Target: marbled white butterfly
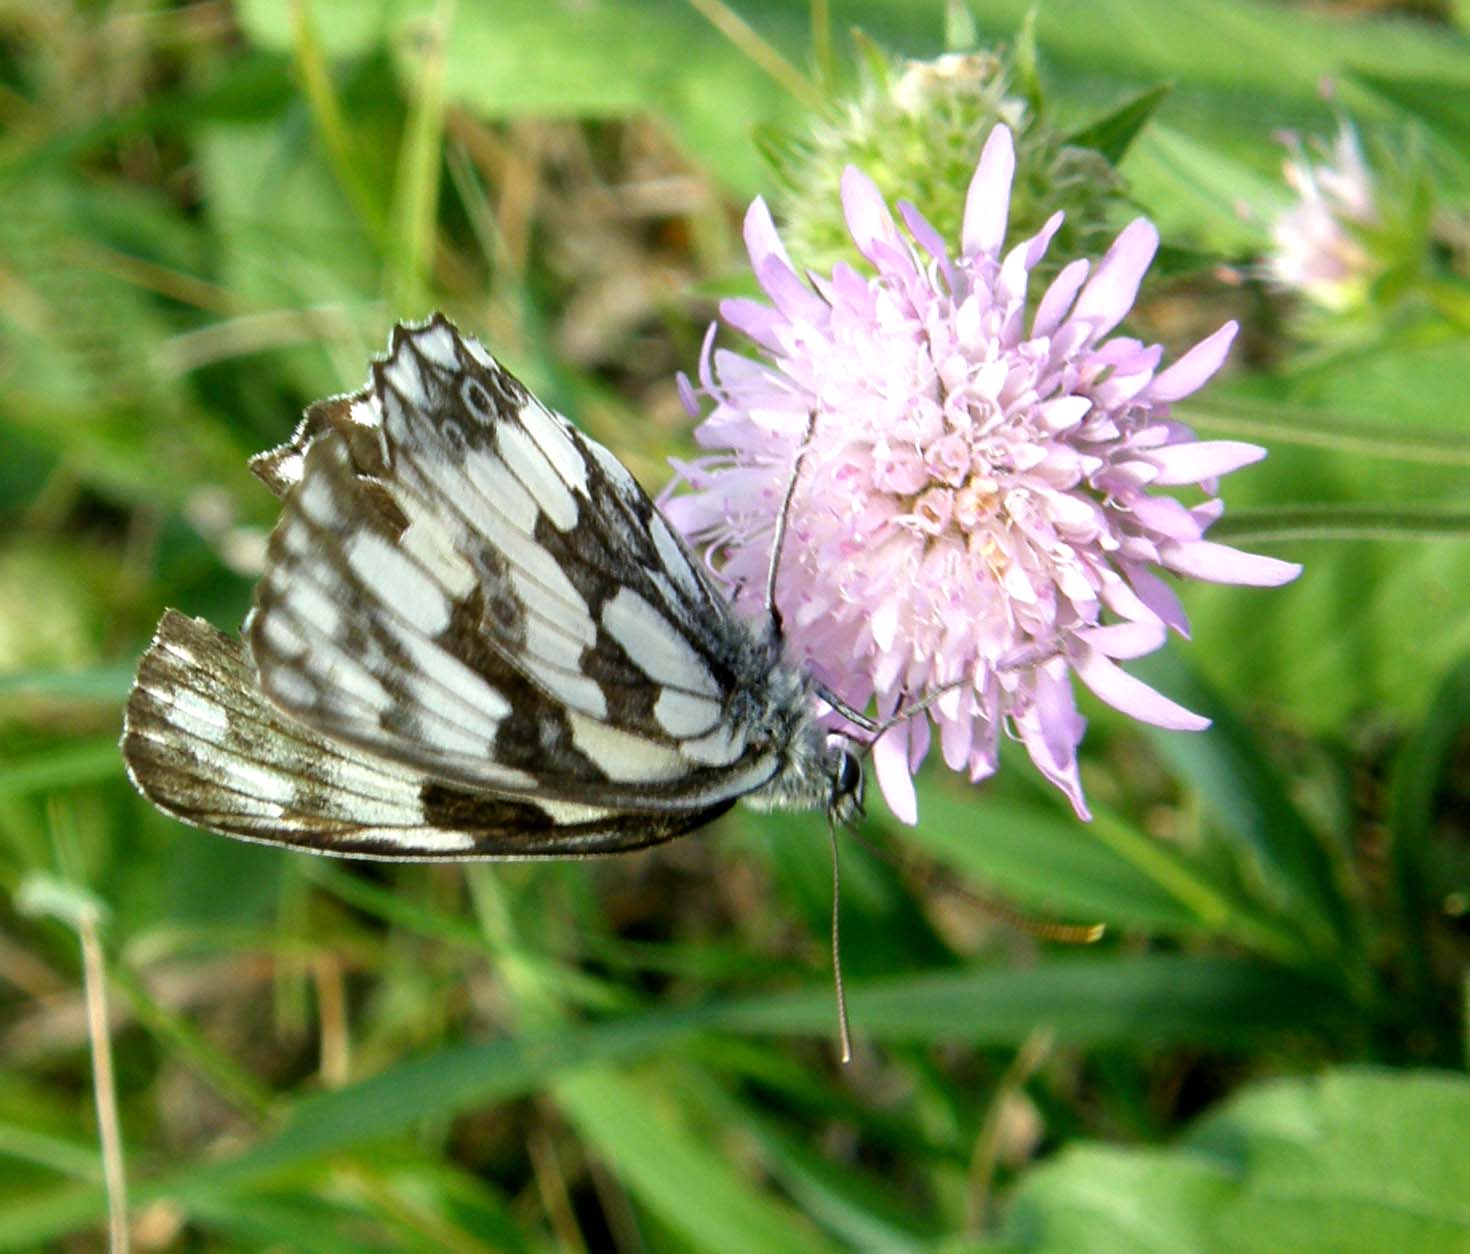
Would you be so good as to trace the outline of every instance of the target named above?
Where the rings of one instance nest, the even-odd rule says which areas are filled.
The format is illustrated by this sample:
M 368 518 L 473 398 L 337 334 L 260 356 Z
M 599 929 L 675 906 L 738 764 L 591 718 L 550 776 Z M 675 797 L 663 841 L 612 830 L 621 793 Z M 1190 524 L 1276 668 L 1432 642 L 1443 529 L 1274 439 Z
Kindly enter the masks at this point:
M 326 854 L 391 860 L 568 857 L 631 850 L 671 839 L 709 822 L 740 798 L 758 807 L 824 808 L 835 825 L 861 807 L 861 744 L 817 722 L 817 685 L 783 656 L 778 615 L 761 630 L 742 622 L 624 465 L 540 401 L 441 314 L 420 325 L 399 325 L 362 391 L 313 404 L 288 443 L 252 459 L 251 467 L 283 504 L 241 641 L 169 609 L 142 661 L 127 706 L 122 749 L 133 785 L 165 813 L 214 832 Z M 870 733 L 881 729 L 837 704 Z

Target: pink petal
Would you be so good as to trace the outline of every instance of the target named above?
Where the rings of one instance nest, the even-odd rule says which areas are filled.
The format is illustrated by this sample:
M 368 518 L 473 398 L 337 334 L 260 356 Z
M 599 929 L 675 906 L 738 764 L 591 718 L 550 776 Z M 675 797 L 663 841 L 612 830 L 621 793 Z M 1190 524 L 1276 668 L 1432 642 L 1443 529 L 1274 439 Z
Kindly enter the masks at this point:
M 714 348 L 714 342 L 718 325 L 712 321 L 705 334 L 700 352 L 698 373 L 701 385 L 708 393 L 713 393 L 714 387 L 714 381 L 711 369 L 711 365 Z
M 1120 234 L 1081 293 L 1070 317 L 1091 327 L 1091 340 L 1099 339 L 1121 321 L 1131 309 L 1143 276 L 1151 263 L 1159 242 L 1157 229 L 1146 219 L 1140 218 L 1131 223 Z
M 1079 819 L 1086 821 L 1091 818 L 1083 796 L 1075 751 L 1085 729 L 1086 721 L 1077 713 L 1065 667 L 1061 665 L 1054 674 L 1053 668 L 1043 667 L 1036 672 L 1035 701 L 1012 718 L 1018 733 L 1037 769 L 1069 798 Z
M 874 641 L 878 648 L 886 653 L 893 649 L 896 641 L 900 615 L 902 610 L 901 597 L 890 596 L 883 599 L 875 608 L 870 618 L 869 622 Z
M 1190 508 L 1191 514 L 1200 524 L 1202 532 L 1217 522 L 1224 512 L 1224 502 L 1218 497 Z
M 851 313 L 865 321 L 872 320 L 874 307 L 873 293 L 864 277 L 846 262 L 838 262 L 834 265 L 831 277 L 831 284 L 835 293 Z
M 1014 301 L 1016 307 L 1014 316 L 1019 318 L 1022 314 L 1029 277 L 1029 268 L 1027 262 L 1028 245 L 1023 242 L 1010 249 L 1003 260 L 1000 273 L 996 281 L 997 299 Z
M 891 214 L 873 180 L 855 167 L 847 166 L 841 178 L 841 197 L 844 215 L 854 242 L 860 252 L 874 264 L 881 267 L 884 258 L 890 256 L 893 248 L 901 248 L 901 241 Z
M 1038 338 L 1049 336 L 1060 325 L 1088 274 L 1090 267 L 1088 260 L 1078 259 L 1065 266 L 1057 275 L 1040 301 L 1033 321 L 1032 334 Z
M 1065 214 L 1061 211 L 1056 211 L 1039 232 L 1023 245 L 1025 249 L 1025 267 L 1028 271 L 1035 268 L 1045 255 L 1053 238 L 1065 219 Z
M 769 350 L 779 351 L 781 346 L 776 329 L 787 321 L 764 303 L 745 297 L 736 297 L 722 300 L 719 305 L 720 315 L 727 325 L 744 334 Z
M 1157 497 L 1141 495 L 1129 502 L 1131 511 L 1141 524 L 1157 535 L 1153 538 L 1185 543 L 1199 539 L 1201 532 L 1199 525 L 1186 507 L 1172 497 Z
M 1162 347 L 1158 345 L 1148 346 L 1134 336 L 1116 336 L 1094 349 L 1090 357 L 1091 364 L 1108 365 L 1123 373 L 1131 373 L 1143 368 L 1153 369 L 1162 353 Z M 1144 357 L 1144 353 L 1152 353 L 1153 359 L 1151 363 Z
M 1148 391 L 1149 399 L 1162 403 L 1174 401 L 1194 392 L 1216 373 L 1223 363 L 1238 329 L 1237 323 L 1230 321 L 1188 351 L 1176 362 L 1157 376 Z
M 989 135 L 967 193 L 961 234 L 962 252 L 965 256 L 997 256 L 1003 241 L 1008 217 L 1010 196 L 1015 164 L 1014 144 L 1009 127 L 997 123 Z
M 1041 402 L 1034 411 L 1048 432 L 1057 433 L 1076 427 L 1094 407 L 1094 398 L 1078 395 L 1065 395 L 1052 400 Z
M 931 745 L 931 731 L 930 720 L 926 714 L 910 720 L 908 764 L 911 774 L 917 772 Z
M 1265 458 L 1267 450 L 1259 446 L 1237 441 L 1197 441 L 1160 448 L 1147 456 L 1158 469 L 1157 483 L 1165 485 L 1192 484 L 1227 473 Z
M 830 306 L 806 286 L 790 268 L 773 256 L 755 269 L 756 277 L 780 312 L 792 321 L 803 321 L 823 326 L 829 317 Z
M 1209 726 L 1210 720 L 1187 710 L 1121 669 L 1094 649 L 1083 644 L 1071 654 L 1072 665 L 1081 680 L 1103 701 L 1126 714 L 1145 722 L 1172 730 L 1199 731 Z
M 900 200 L 898 207 L 901 217 L 916 241 L 937 263 L 951 293 L 955 290 L 953 267 L 944 240 L 917 208 L 909 202 Z
M 1139 602 L 1150 612 L 1156 615 L 1183 638 L 1189 639 L 1189 626 L 1186 613 L 1177 595 L 1169 585 L 1147 568 L 1130 563 L 1122 563 L 1121 568 Z M 1111 605 L 1120 612 L 1125 612 L 1117 605 Z
M 1074 637 L 1089 645 L 1110 658 L 1138 658 L 1154 651 L 1164 644 L 1167 629 L 1162 622 L 1145 621 L 1113 624 L 1085 629 L 1074 633 Z
M 918 817 L 916 793 L 908 766 L 906 724 L 892 729 L 878 740 L 871 751 L 874 773 L 885 800 L 896 818 L 908 825 L 915 825 Z
M 1166 543 L 1160 547 L 1161 563 L 1174 572 L 1212 582 L 1258 586 L 1280 586 L 1296 578 L 1303 568 L 1299 564 L 1247 553 L 1222 544 L 1205 540 Z
M 941 748 L 944 761 L 953 770 L 961 770 L 969 759 L 973 745 L 974 719 L 967 715 L 962 717 L 944 719 L 941 723 Z
M 676 376 L 676 386 L 681 403 L 689 415 L 696 418 L 700 416 L 700 407 L 695 390 L 687 374 L 680 370 Z
M 743 231 L 746 247 L 754 270 L 758 273 L 768 260 L 775 260 L 794 274 L 795 270 L 776 229 L 768 207 L 762 197 L 757 196 L 750 205 L 744 219 Z

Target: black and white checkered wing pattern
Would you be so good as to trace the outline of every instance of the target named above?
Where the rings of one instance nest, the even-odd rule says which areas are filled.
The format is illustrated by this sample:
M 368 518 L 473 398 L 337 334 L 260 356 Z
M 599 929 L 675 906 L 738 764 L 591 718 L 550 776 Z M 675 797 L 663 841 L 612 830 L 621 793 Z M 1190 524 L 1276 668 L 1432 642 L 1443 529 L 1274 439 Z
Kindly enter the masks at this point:
M 123 752 L 131 779 L 162 810 L 188 823 L 249 840 L 290 845 L 320 853 L 391 860 L 568 856 L 634 849 L 672 838 L 712 818 L 728 805 L 677 814 L 630 813 L 547 799 L 504 797 L 442 783 L 403 763 L 371 756 L 290 718 L 264 697 L 242 643 L 199 620 L 169 610 L 142 660 L 126 710 Z
M 608 452 L 540 404 L 477 344 L 437 317 L 422 327 L 400 327 L 366 390 L 314 406 L 291 442 L 253 464 L 284 503 L 246 637 L 262 688 L 271 702 L 316 732 L 417 770 L 449 787 L 674 817 L 703 813 L 764 786 L 780 769 L 796 725 L 806 719 L 806 688 L 729 611 L 627 470 Z

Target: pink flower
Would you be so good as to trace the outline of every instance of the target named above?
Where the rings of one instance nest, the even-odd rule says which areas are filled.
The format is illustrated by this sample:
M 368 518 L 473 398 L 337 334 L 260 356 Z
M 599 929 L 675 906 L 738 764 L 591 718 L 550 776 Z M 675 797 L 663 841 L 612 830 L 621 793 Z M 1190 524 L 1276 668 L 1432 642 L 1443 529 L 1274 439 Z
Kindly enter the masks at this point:
M 1344 122 L 1327 159 L 1314 166 L 1294 134 L 1283 137 L 1294 155 L 1283 166 L 1285 180 L 1298 197 L 1294 203 L 1276 217 L 1271 227 L 1272 250 L 1267 260 L 1268 273 L 1279 286 L 1296 291 L 1321 308 L 1339 313 L 1363 302 L 1376 265 L 1361 239 L 1362 231 L 1379 223 L 1372 180 L 1353 129 Z
M 1300 567 L 1210 542 L 1203 535 L 1223 509 L 1218 499 L 1189 507 L 1153 489 L 1194 483 L 1213 493 L 1215 477 L 1265 456 L 1263 448 L 1235 442 L 1202 442 L 1167 417 L 1170 403 L 1196 390 L 1220 367 L 1237 327 L 1229 322 L 1160 373 L 1161 347 L 1110 333 L 1127 314 L 1158 243 L 1146 219 L 1128 225 L 1095 269 L 1081 259 L 1064 267 L 1027 316 L 1027 281 L 1063 218 L 1056 213 L 1037 236 L 1002 253 L 1014 164 L 1011 133 L 999 125 L 991 133 L 969 189 L 957 259 L 912 205 L 900 204 L 904 236 L 870 179 L 850 166 L 842 178 L 842 205 L 853 240 L 874 273 L 838 264 L 829 276 L 797 277 L 761 199 L 748 212 L 744 231 L 752 265 L 770 303 L 738 298 L 721 305 L 723 320 L 755 342 L 763 360 L 705 346 L 699 389 L 715 403 L 695 434 L 701 445 L 719 451 L 677 468 L 664 511 L 709 560 L 742 611 L 760 616 L 773 528 L 801 443 L 812 430 L 791 508 L 776 593 L 791 651 L 843 700 L 886 718 L 929 692 L 959 682 L 923 715 L 899 722 L 873 748 L 876 777 L 894 813 L 910 824 L 918 818 L 912 775 L 930 748 L 932 718 L 945 762 L 978 780 L 994 772 L 1002 728 L 1021 738 L 1036 765 L 1086 818 L 1075 755 L 1085 725 L 1074 704 L 1071 675 L 1128 714 L 1164 727 L 1195 730 L 1207 724 L 1116 665 L 1160 647 L 1169 628 L 1188 630 L 1182 606 L 1157 569 L 1218 582 L 1275 585 L 1293 579 Z M 685 380 L 685 401 L 694 413 L 698 396 Z

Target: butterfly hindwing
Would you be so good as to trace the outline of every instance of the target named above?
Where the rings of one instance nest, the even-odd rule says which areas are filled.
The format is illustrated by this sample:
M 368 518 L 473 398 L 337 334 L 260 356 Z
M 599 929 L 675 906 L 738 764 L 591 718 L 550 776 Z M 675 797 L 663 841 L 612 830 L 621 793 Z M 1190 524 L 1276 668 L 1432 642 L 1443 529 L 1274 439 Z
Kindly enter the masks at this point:
M 759 787 L 781 767 L 763 684 L 771 671 L 771 650 L 738 623 L 632 477 L 608 452 L 540 404 L 479 347 L 440 317 L 421 327 L 399 327 L 367 390 L 314 406 L 290 444 L 256 460 L 255 469 L 285 500 L 247 636 L 262 685 L 272 701 L 319 731 L 432 774 L 442 785 L 664 813 L 706 810 Z
M 503 796 L 446 785 L 405 764 L 369 755 L 290 718 L 263 696 L 242 643 L 172 609 L 166 612 L 144 657 L 127 706 L 122 748 L 132 782 L 158 807 L 185 822 L 238 837 L 332 854 L 393 860 L 562 857 L 626 851 L 671 839 L 713 818 L 729 803 L 678 813 L 632 813 L 561 801 Z

